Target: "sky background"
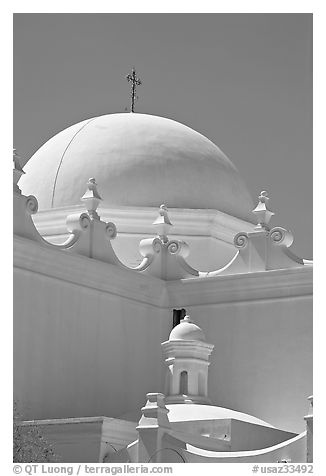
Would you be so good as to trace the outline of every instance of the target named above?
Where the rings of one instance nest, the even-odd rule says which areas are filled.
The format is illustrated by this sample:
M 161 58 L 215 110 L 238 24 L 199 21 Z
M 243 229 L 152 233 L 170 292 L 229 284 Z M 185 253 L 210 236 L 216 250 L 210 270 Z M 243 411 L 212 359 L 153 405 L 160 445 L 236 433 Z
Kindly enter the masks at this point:
M 117 14 L 110 13 L 14 14 L 14 145 L 27 160 L 49 138 L 68 126 L 94 116 L 124 111 L 129 105 L 129 85 L 124 77 L 134 65 L 143 83 L 139 88 L 136 112 L 165 116 L 185 124 L 203 134 L 220 147 L 236 166 L 244 179 L 255 202 L 260 190 L 267 190 L 270 197 L 269 207 L 277 214 L 270 224 L 289 228 L 294 234 L 293 252 L 303 257 L 312 259 L 312 14 L 245 14 L 195 13 Z

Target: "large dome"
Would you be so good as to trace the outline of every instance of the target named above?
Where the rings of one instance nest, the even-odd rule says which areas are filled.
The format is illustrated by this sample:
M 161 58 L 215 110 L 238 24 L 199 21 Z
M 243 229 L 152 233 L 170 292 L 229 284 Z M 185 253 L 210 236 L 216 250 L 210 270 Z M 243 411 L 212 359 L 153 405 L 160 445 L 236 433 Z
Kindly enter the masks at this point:
M 166 118 L 143 114 L 129 113 L 118 113 L 88 119 L 63 130 L 48 141 L 34 154 L 25 166 L 25 174 L 19 183 L 25 195 L 33 194 L 38 198 L 40 210 L 80 204 L 80 198 L 84 193 L 87 180 L 91 177 L 96 178 L 103 203 L 109 207 L 129 206 L 148 207 L 157 207 L 163 203 L 172 208 L 215 209 L 243 219 L 252 221 L 252 200 L 236 168 L 220 149 L 204 136 L 184 125 Z

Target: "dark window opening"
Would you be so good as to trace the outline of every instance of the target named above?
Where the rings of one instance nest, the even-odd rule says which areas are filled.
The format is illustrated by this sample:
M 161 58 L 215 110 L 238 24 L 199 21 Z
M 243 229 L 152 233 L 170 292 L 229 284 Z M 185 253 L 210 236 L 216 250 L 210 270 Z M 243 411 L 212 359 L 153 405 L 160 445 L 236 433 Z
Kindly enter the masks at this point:
M 173 328 L 179 324 L 181 320 L 185 317 L 186 313 L 186 311 L 183 307 L 182 309 L 173 309 Z

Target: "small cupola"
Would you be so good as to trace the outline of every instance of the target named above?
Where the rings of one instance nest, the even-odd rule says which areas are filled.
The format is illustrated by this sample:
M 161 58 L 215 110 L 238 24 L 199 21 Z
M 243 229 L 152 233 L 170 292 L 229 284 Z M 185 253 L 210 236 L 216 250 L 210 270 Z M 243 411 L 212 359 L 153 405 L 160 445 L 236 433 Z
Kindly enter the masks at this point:
M 213 350 L 214 345 L 207 343 L 202 329 L 193 322 L 187 314 L 180 322 L 170 333 L 169 340 L 161 344 L 167 369 L 165 389 L 166 404 L 179 403 L 194 403 L 211 404 L 207 392 L 208 377 L 209 357 Z

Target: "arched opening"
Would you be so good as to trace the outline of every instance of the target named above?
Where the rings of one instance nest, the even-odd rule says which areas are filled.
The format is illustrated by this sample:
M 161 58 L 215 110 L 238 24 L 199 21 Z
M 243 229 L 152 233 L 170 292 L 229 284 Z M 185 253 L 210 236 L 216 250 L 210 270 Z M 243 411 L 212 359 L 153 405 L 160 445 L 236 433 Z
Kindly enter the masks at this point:
M 183 395 L 188 395 L 188 374 L 186 371 L 182 371 L 180 374 L 180 394 Z

